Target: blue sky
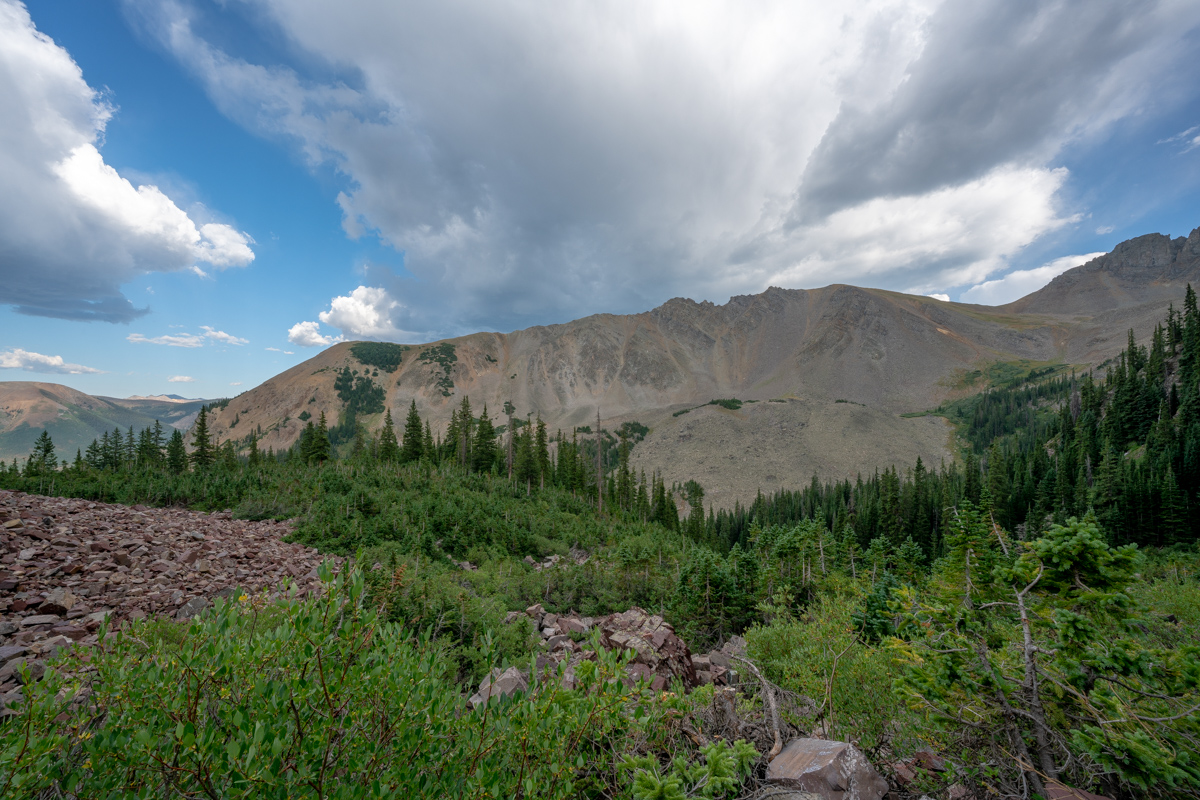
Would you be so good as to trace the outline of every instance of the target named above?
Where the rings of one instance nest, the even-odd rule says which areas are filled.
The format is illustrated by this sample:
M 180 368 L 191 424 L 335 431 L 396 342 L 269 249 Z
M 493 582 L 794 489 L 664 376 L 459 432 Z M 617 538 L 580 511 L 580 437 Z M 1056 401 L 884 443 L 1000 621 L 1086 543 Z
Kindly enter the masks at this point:
M 1200 11 L 1194 2 L 949 3 L 885 0 L 848 4 L 742 3 L 675 4 L 604 2 L 584 5 L 452 0 L 435 4 L 300 0 L 40 0 L 26 4 L 0 0 L 0 312 L 0 380 L 47 380 L 99 394 L 231 395 L 261 382 L 340 338 L 421 342 L 482 329 L 507 330 L 598 313 L 643 311 L 679 295 L 716 302 L 776 285 L 800 289 L 845 282 L 981 302 L 1007 302 L 1124 239 L 1150 232 L 1184 235 L 1200 224 Z

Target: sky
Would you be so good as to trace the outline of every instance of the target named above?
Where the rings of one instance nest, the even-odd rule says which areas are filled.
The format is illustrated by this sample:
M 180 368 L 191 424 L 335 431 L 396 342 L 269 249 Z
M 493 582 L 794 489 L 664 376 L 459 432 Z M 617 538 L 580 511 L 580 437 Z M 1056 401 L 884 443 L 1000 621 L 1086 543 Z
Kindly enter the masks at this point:
M 848 283 L 986 304 L 1008 303 L 1128 238 L 1149 233 L 1186 236 L 1200 220 L 1200 2 L 1096 0 L 871 0 L 845 3 L 462 0 L 421 3 L 375 0 L 0 0 L 0 380 L 52 381 L 100 395 L 233 396 L 345 339 L 417 343 L 484 330 L 508 331 L 600 313 L 637 313 L 679 296 L 722 303 L 734 295 Z

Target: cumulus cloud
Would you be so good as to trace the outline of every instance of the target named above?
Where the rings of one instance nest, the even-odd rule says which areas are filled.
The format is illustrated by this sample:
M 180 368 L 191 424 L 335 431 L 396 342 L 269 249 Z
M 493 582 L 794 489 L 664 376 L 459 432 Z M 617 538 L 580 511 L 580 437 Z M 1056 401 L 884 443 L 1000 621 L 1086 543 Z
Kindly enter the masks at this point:
M 126 336 L 127 341 L 134 343 L 140 343 L 162 345 L 187 348 L 201 348 L 204 343 L 203 337 L 195 334 L 165 335 L 154 337 L 147 337 L 141 334 L 136 333 Z
M 355 339 L 394 340 L 412 337 L 416 335 L 397 329 L 392 319 L 404 311 L 404 306 L 390 295 L 385 288 L 360 286 L 347 295 L 332 298 L 330 310 L 322 312 L 318 315 L 321 322 L 342 331 L 342 338 Z
M 20 313 L 71 319 L 126 322 L 142 314 L 120 291 L 120 285 L 148 272 L 184 269 L 201 260 L 215 268 L 247 265 L 254 257 L 249 236 L 224 223 L 198 223 L 154 185 L 134 185 L 105 163 L 98 147 L 115 108 L 90 86 L 68 53 L 36 29 L 25 6 L 15 0 L 0 0 L 0 107 L 6 110 L 0 130 L 0 303 L 10 304 Z
M 15 348 L 0 353 L 0 369 L 19 369 L 32 372 L 52 374 L 100 374 L 104 371 L 78 364 L 68 363 L 60 356 L 50 356 Z
M 939 300 L 945 302 L 950 302 L 950 296 L 944 293 L 932 293 L 925 296 Z
M 211 340 L 230 345 L 244 345 L 249 343 L 247 339 L 234 336 L 223 331 L 217 330 L 209 326 L 200 326 L 204 332 L 204 337 Z
M 190 70 L 224 114 L 260 135 L 288 143 L 315 169 L 334 169 L 345 183 L 337 198 L 348 236 L 374 236 L 404 254 L 405 276 L 370 272 L 365 280 L 393 301 L 337 297 L 325 315 L 348 336 L 388 338 L 398 332 L 510 327 L 599 311 L 637 311 L 678 292 L 714 299 L 771 285 L 805 286 L 850 279 L 922 293 L 974 285 L 1003 270 L 1027 245 L 1081 217 L 1062 190 L 1069 179 L 1059 156 L 1069 144 L 1102 135 L 1115 120 L 1154 111 L 1163 98 L 1189 96 L 1198 73 L 1187 42 L 1200 23 L 1200 7 L 1184 0 L 1159 0 L 1131 6 L 1118 0 L 1062 0 L 1049 4 L 883 0 L 846 4 L 777 0 L 760 3 L 648 4 L 633 13 L 619 3 L 533 5 L 460 0 L 414 6 L 351 0 L 337 4 L 248 0 L 302 58 L 257 62 L 203 37 L 217 8 L 184 0 L 126 0 L 133 19 Z M 305 341 L 325 341 L 314 323 L 302 323 Z
M 1058 275 L 1072 268 L 1079 266 L 1105 254 L 1100 252 L 1081 255 L 1065 256 L 1033 269 L 1013 271 L 999 279 L 987 281 L 976 285 L 963 292 L 960 297 L 961 302 L 989 305 L 1002 305 L 1016 300 L 1042 288 Z
M 167 378 L 167 382 L 178 383 L 188 383 L 195 382 L 196 379 L 190 376 L 179 375 L 175 375 Z
M 342 336 L 334 337 L 322 335 L 320 331 L 319 323 L 312 321 L 302 321 L 291 327 L 288 332 L 288 340 L 292 343 L 304 347 L 310 347 L 327 346 L 342 341 Z

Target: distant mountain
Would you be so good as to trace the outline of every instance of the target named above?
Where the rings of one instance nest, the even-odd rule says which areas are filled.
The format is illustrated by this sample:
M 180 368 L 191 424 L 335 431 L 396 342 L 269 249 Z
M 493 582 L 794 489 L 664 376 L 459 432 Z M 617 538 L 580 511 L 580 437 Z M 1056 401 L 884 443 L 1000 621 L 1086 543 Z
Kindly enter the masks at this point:
M 0 382 L 0 459 L 25 458 L 43 429 L 49 430 L 60 458 L 73 458 L 77 449 L 85 449 L 92 440 L 115 428 L 126 430 L 131 426 L 136 430 L 152 425 L 157 418 L 164 426 L 188 430 L 206 400 L 135 398 L 120 399 L 92 396 L 59 384 L 36 382 Z
M 185 398 L 181 396 L 172 394 L 161 394 L 150 396 L 141 396 L 135 395 L 124 399 L 124 401 L 154 401 L 179 403 L 198 402 L 194 399 Z M 121 400 L 116 400 L 116 402 L 124 402 Z
M 323 412 L 333 426 L 347 407 L 334 382 L 346 367 L 382 388 L 398 427 L 411 400 L 439 431 L 465 395 L 478 414 L 485 402 L 494 419 L 506 401 L 514 402 L 519 416 L 541 416 L 553 430 L 594 424 L 598 411 L 606 428 L 634 418 L 653 430 L 634 452 L 635 467 L 662 471 L 668 480 L 700 479 L 719 504 L 763 490 L 806 483 L 816 469 L 829 479 L 893 463 L 899 466 L 951 457 L 950 429 L 941 419 L 900 417 L 983 388 L 989 368 L 1007 374 L 1058 363 L 1083 368 L 1103 361 L 1123 348 L 1130 327 L 1144 338 L 1172 302 L 1180 303 L 1186 282 L 1200 282 L 1200 228 L 1184 240 L 1152 234 L 1117 245 L 1112 253 L 1064 273 L 1041 290 L 1006 306 L 986 307 L 840 284 L 812 290 L 771 289 L 720 305 L 677 298 L 651 311 L 632 315 L 595 315 L 561 325 L 535 327 L 507 334 L 479 333 L 424 345 L 391 346 L 367 343 L 342 343 L 240 395 L 213 416 L 213 430 L 223 439 L 259 432 L 262 447 L 287 448 L 309 420 Z M 737 411 L 711 406 L 672 416 L 715 398 L 736 398 L 745 402 Z M 359 420 L 377 430 L 383 413 L 373 413 Z

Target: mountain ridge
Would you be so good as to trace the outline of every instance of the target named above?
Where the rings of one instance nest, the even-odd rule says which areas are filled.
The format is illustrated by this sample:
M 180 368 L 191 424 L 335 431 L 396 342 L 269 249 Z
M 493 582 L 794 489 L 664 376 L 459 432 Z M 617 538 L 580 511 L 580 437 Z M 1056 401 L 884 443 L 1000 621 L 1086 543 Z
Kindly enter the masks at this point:
M 1184 238 L 1150 234 L 1119 243 L 1111 252 L 1063 273 L 1038 290 L 1003 306 L 981 306 L 841 283 L 809 290 L 771 287 L 758 294 L 732 296 L 724 305 L 676 297 L 637 315 L 602 314 L 505 333 L 481 332 L 425 344 L 394 346 L 397 363 L 375 366 L 362 348 L 387 346 L 350 342 L 336 344 L 214 409 L 209 428 L 219 439 L 246 441 L 253 430 L 264 448 L 287 449 L 309 421 L 324 412 L 331 427 L 343 418 L 346 406 L 334 383 L 346 368 L 383 390 L 384 404 L 398 424 L 411 402 L 439 433 L 465 394 L 478 414 L 485 404 L 494 418 L 509 400 L 522 418 L 540 416 L 552 430 L 594 424 L 598 413 L 606 427 L 637 419 L 653 429 L 644 444 L 634 450 L 634 466 L 682 482 L 703 473 L 716 479 L 731 453 L 742 467 L 710 496 L 721 503 L 746 498 L 772 482 L 805 483 L 815 470 L 832 479 L 890 464 L 910 466 L 919 456 L 928 463 L 955 457 L 951 429 L 944 421 L 901 417 L 981 389 L 975 377 L 999 362 L 1027 369 L 1057 364 L 1083 368 L 1103 362 L 1124 347 L 1130 327 L 1144 340 L 1172 302 L 1180 302 L 1185 283 L 1200 281 L 1200 227 Z M 679 414 L 721 396 L 745 401 L 739 410 L 711 407 Z M 382 410 L 358 416 L 370 431 L 382 426 Z

